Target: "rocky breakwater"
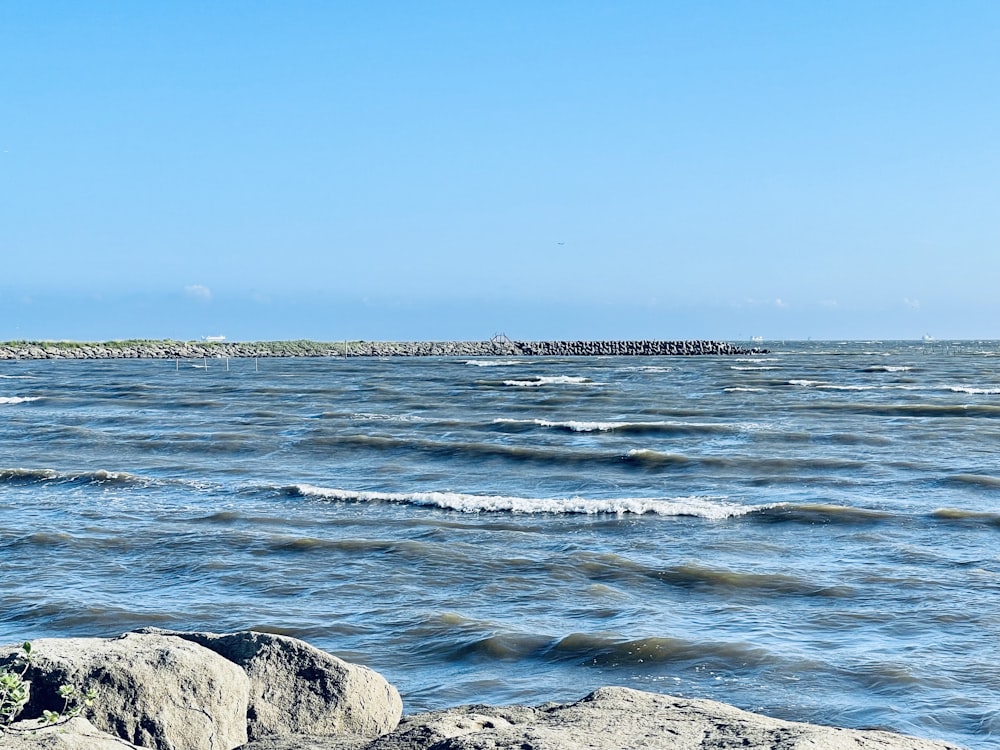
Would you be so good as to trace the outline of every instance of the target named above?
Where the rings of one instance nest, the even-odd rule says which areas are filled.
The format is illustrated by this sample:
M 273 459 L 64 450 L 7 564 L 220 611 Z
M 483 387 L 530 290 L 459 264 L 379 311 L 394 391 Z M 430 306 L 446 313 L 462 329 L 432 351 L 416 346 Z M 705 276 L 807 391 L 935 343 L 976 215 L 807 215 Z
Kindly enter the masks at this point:
M 217 634 L 143 629 L 110 639 L 94 638 L 45 639 L 34 642 L 30 664 L 15 666 L 23 652 L 16 646 L 0 648 L 0 665 L 30 681 L 30 697 L 18 721 L 6 727 L 0 714 L 0 745 L 4 750 L 51 749 L 76 750 L 119 750 L 123 747 L 153 750 L 543 750 L 619 750 L 625 747 L 672 750 L 772 749 L 889 750 L 960 750 L 957 746 L 878 731 L 847 730 L 773 719 L 712 701 L 680 698 L 615 687 L 602 688 L 576 702 L 533 707 L 473 705 L 413 715 L 401 720 L 400 694 L 374 671 L 345 662 L 293 638 L 256 632 Z M 66 684 L 92 688 L 96 697 L 84 714 L 40 728 L 37 719 L 45 711 L 66 711 L 59 687 Z
M 514 341 L 497 337 L 486 341 L 441 341 L 373 342 L 366 341 L 320 342 L 302 340 L 265 342 L 200 342 L 141 340 L 90 343 L 68 342 L 10 342 L 0 345 L 0 360 L 79 359 L 174 359 L 304 357 L 422 357 L 445 356 L 475 357 L 480 356 L 673 356 L 766 354 L 767 349 L 743 347 L 726 342 L 700 340 L 686 341 L 638 340 L 601 341 Z
M 342 356 L 345 345 L 306 341 L 254 342 L 233 342 L 229 343 L 162 340 L 130 340 L 88 343 L 56 341 L 34 342 L 8 342 L 0 345 L 0 360 L 79 359 L 184 359 Z
M 766 354 L 766 349 L 744 347 L 721 341 L 693 340 L 689 341 L 635 340 L 514 341 L 504 338 L 495 338 L 487 341 L 437 342 L 350 342 L 340 347 L 343 353 L 345 345 L 349 356 L 378 357 L 475 356 L 656 356 L 743 355 Z

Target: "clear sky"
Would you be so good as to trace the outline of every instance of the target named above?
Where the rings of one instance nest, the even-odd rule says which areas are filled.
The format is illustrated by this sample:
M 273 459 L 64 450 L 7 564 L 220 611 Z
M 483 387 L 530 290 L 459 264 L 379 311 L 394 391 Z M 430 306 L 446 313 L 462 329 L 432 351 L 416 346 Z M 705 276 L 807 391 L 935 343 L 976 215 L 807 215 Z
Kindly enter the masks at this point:
M 0 0 L 0 340 L 150 338 L 484 339 L 499 331 L 520 339 L 571 338 L 1000 338 L 1000 3 L 995 0 L 719 1 L 459 0 L 451 2 L 226 1 Z

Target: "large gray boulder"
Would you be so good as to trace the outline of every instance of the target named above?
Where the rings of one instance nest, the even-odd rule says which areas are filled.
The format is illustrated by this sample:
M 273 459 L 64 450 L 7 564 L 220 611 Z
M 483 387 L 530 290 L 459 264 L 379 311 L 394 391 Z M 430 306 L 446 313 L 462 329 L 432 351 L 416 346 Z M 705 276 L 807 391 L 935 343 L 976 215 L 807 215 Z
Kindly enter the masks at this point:
M 747 712 L 722 703 L 647 693 L 625 688 L 602 688 L 578 702 L 537 707 L 495 707 L 478 705 L 414 715 L 403 720 L 394 732 L 368 742 L 341 737 L 330 743 L 319 737 L 288 737 L 250 743 L 243 750 L 679 750 L 929 750 L 961 750 L 954 745 L 912 738 L 887 732 L 850 730 L 779 720 Z
M 402 713 L 402 702 L 397 690 L 378 673 L 366 667 L 349 663 L 299 640 L 287 636 L 249 631 L 227 634 L 168 631 L 148 629 L 139 632 L 158 633 L 197 643 L 241 667 L 249 677 L 250 687 L 247 715 L 247 731 L 250 739 L 305 733 L 320 735 L 350 734 L 369 738 L 392 731 L 398 723 Z
M 578 702 L 534 708 L 473 706 L 409 717 L 391 734 L 369 744 L 364 750 L 620 750 L 624 748 L 655 750 L 721 750 L 726 747 L 753 750 L 959 750 L 957 746 L 898 735 L 889 732 L 849 730 L 773 719 L 710 700 L 686 699 L 616 687 L 601 688 Z
M 29 719 L 40 717 L 44 709 L 61 712 L 65 703 L 57 692 L 60 685 L 71 684 L 96 690 L 97 696 L 86 716 L 97 728 L 119 738 L 157 750 L 229 750 L 245 743 L 249 680 L 243 669 L 222 657 L 193 643 L 155 635 L 128 633 L 113 639 L 91 638 L 40 639 L 33 642 L 32 664 L 25 678 L 31 681 L 31 697 L 20 718 Z M 19 647 L 0 649 L 0 666 L 14 657 Z
M 0 746 L 5 750 L 121 750 L 130 748 L 134 750 L 148 750 L 98 730 L 84 717 L 75 717 L 64 723 L 39 727 L 35 721 L 25 721 L 17 722 L 9 733 L 0 734 Z

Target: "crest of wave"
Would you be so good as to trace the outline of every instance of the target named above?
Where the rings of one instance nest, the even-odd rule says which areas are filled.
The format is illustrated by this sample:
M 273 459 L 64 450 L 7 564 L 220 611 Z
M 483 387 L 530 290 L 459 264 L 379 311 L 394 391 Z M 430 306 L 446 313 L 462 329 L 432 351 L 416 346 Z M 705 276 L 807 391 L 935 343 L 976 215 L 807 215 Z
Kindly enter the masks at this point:
M 527 498 L 497 495 L 477 495 L 448 492 L 427 492 L 399 493 L 358 491 L 302 485 L 296 485 L 292 490 L 303 496 L 346 502 L 372 503 L 383 502 L 432 507 L 469 513 L 488 512 L 503 512 L 519 514 L 581 514 L 590 515 L 607 514 L 622 515 L 626 514 L 672 516 L 690 516 L 719 520 L 749 514 L 772 506 L 766 505 L 747 506 L 727 501 L 725 497 L 693 496 L 671 498 L 617 498 L 603 499 L 581 498 Z
M 39 400 L 41 397 L 18 397 L 0 397 L 0 404 L 17 404 L 30 402 Z
M 525 362 L 518 360 L 470 360 L 465 362 L 465 365 L 483 367 L 494 367 L 515 366 L 525 364 Z
M 517 387 L 537 387 L 545 385 L 603 385 L 600 383 L 595 383 L 588 378 L 583 376 L 538 376 L 528 380 L 505 380 L 503 385 Z

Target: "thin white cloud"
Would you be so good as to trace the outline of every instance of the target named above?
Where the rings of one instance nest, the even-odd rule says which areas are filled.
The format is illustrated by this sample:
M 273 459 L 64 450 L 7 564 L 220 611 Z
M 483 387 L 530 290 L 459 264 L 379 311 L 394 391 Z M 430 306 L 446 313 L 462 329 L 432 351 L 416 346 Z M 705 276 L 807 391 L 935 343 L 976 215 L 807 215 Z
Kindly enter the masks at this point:
M 920 308 L 920 303 L 918 299 L 903 298 L 903 304 L 909 308 L 916 309 Z
M 774 305 L 775 307 L 784 309 L 789 307 L 788 303 L 784 302 L 781 298 L 776 298 L 774 301 Z
M 197 285 L 189 285 L 184 288 L 184 291 L 187 296 L 200 301 L 206 302 L 211 301 L 212 297 L 211 291 L 207 286 L 195 284 Z

